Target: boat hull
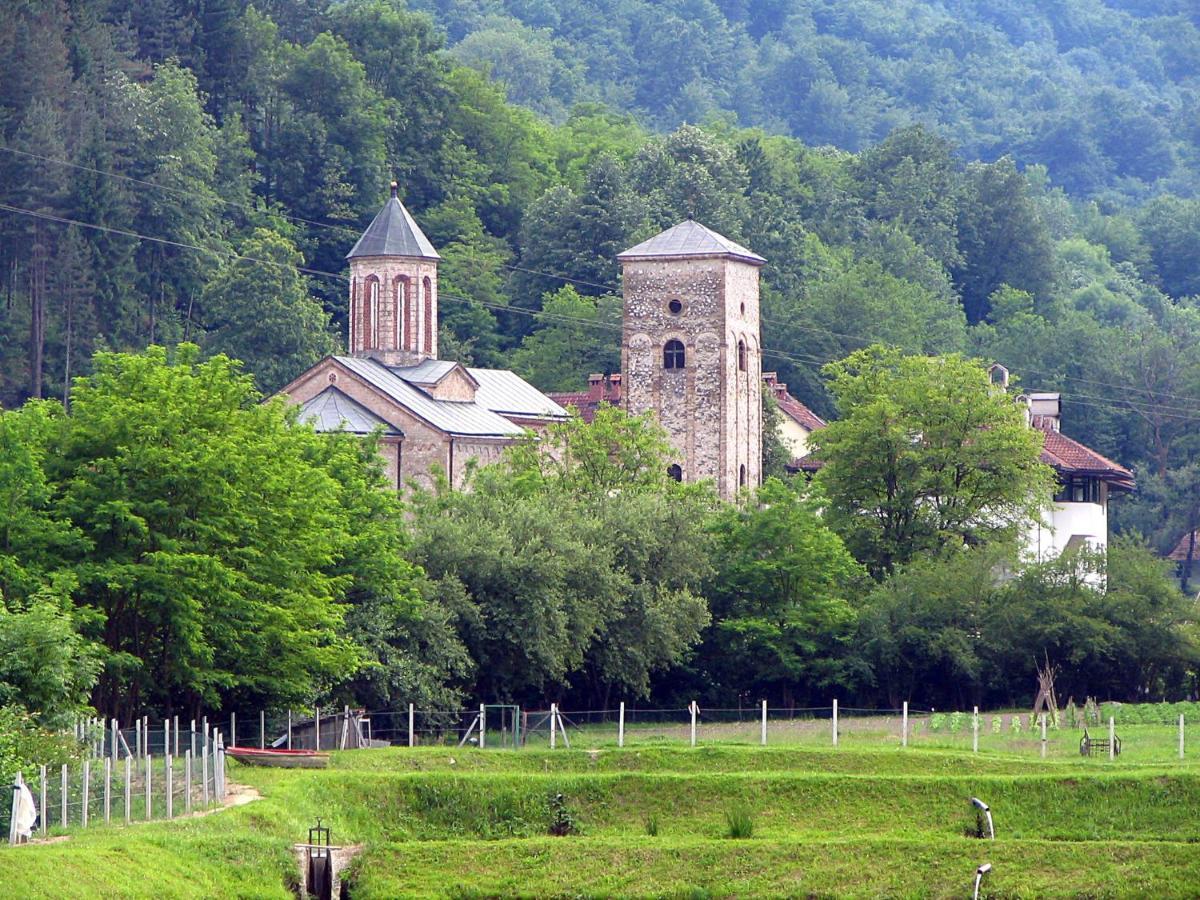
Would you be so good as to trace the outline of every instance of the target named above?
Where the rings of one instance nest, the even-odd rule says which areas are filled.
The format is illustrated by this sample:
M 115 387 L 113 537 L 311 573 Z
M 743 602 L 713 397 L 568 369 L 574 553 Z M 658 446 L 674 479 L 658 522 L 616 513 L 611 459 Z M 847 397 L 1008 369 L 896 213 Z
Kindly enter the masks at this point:
M 318 769 L 327 767 L 329 760 L 329 754 L 306 750 L 271 750 L 231 747 L 226 749 L 227 755 L 245 764 L 284 768 L 307 768 Z

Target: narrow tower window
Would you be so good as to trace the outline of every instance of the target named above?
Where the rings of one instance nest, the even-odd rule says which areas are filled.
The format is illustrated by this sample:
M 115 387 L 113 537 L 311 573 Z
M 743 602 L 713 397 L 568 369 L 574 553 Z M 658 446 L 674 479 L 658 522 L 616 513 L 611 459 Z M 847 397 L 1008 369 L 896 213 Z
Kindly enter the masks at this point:
M 739 487 L 747 487 L 747 470 L 744 464 L 739 467 Z
M 394 285 L 394 294 L 395 300 L 394 307 L 395 327 L 393 347 L 403 350 L 409 327 L 407 319 L 410 307 L 409 292 L 409 282 L 407 276 L 400 275 L 395 278 Z
M 738 370 L 744 372 L 747 370 L 747 352 L 746 345 L 744 340 L 739 340 L 738 345 Z
M 370 332 L 371 349 L 378 349 L 380 345 L 379 336 L 379 294 L 380 285 L 377 278 L 372 277 L 370 284 Z
M 433 346 L 434 330 L 436 326 L 433 315 L 434 298 L 431 279 L 427 276 L 423 279 L 424 295 L 424 305 L 423 309 L 424 321 L 423 327 L 424 337 L 424 352 L 433 354 Z
M 686 358 L 684 345 L 678 340 L 673 339 L 666 342 L 663 352 L 663 364 L 665 369 L 683 369 L 685 366 Z
M 667 469 L 668 477 L 677 482 L 682 482 L 682 470 L 680 465 L 676 464 L 671 464 Z

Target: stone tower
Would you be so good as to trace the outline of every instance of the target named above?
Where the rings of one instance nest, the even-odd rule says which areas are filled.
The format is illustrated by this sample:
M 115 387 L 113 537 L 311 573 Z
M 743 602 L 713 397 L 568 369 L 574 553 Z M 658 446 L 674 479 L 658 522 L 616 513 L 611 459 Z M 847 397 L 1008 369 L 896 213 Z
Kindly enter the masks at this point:
M 765 259 L 690 219 L 617 255 L 622 268 L 624 303 L 622 353 L 624 404 L 630 413 L 654 412 L 667 432 L 678 457 L 670 472 L 673 477 L 689 481 L 713 479 L 722 498 L 732 498 L 741 487 L 756 487 L 761 481 L 762 426 L 759 270 Z
M 351 271 L 349 319 L 349 351 L 351 355 L 373 357 L 388 365 L 411 365 L 428 358 L 437 358 L 437 268 L 440 257 L 398 198 L 398 184 L 391 182 L 391 197 L 347 255 Z

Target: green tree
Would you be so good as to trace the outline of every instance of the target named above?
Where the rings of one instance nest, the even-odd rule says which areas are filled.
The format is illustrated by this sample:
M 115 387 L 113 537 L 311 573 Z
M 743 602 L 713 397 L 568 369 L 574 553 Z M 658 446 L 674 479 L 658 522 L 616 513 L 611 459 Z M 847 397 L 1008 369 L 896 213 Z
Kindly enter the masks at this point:
M 706 669 L 727 693 L 753 690 L 790 704 L 812 699 L 831 686 L 852 684 L 857 674 L 846 662 L 846 646 L 854 631 L 855 613 L 850 601 L 857 580 L 865 576 L 839 537 L 822 522 L 818 500 L 805 496 L 776 479 L 769 479 L 746 505 L 725 507 L 714 519 L 712 527 L 716 540 L 713 562 L 714 573 L 705 591 L 710 600 L 713 622 L 700 655 Z
M 267 393 L 273 392 L 326 355 L 335 352 L 337 343 L 330 331 L 329 320 L 320 303 L 308 294 L 306 281 L 298 270 L 304 258 L 286 238 L 260 227 L 240 245 L 239 257 L 228 261 L 206 285 L 200 299 L 208 329 L 205 344 L 210 351 L 241 360 L 255 377 L 256 387 Z
M 1026 425 L 1023 411 L 1013 398 L 991 384 L 984 366 L 955 354 L 937 357 L 904 356 L 900 351 L 875 345 L 825 368 L 841 417 L 811 437 L 816 450 L 825 463 L 817 479 L 829 500 L 829 522 L 876 578 L 911 559 L 947 546 L 975 545 L 1012 537 L 1037 517 L 1047 501 L 1053 473 L 1039 461 L 1041 435 Z
M 543 390 L 567 391 L 580 389 L 586 376 L 591 373 L 612 373 L 620 368 L 619 332 L 622 304 L 620 297 L 605 295 L 597 298 L 582 296 L 570 284 L 547 296 L 535 320 L 542 326 L 524 336 L 520 346 L 508 358 L 514 370 Z

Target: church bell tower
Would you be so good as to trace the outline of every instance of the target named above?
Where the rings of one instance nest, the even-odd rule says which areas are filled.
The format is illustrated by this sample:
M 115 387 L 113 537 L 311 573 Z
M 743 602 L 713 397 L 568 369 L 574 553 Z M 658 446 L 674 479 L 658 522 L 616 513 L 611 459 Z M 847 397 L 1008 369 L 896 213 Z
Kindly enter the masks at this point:
M 349 349 L 350 355 L 376 358 L 387 365 L 400 366 L 412 365 L 429 358 L 437 359 L 437 268 L 440 257 L 399 199 L 397 182 L 391 182 L 391 197 L 347 255 L 350 266 Z
M 622 343 L 623 402 L 630 413 L 654 412 L 667 434 L 677 457 L 669 469 L 670 476 L 686 481 L 713 480 L 722 499 L 733 498 L 741 488 L 754 488 L 761 483 L 762 433 L 761 356 L 759 308 L 759 274 L 764 258 L 689 219 L 617 255 L 622 268 L 624 304 Z

